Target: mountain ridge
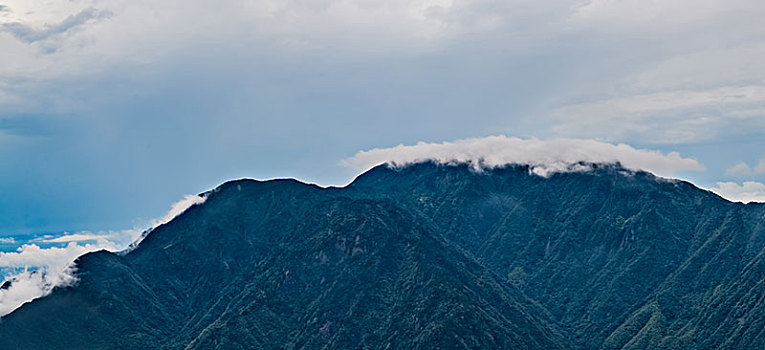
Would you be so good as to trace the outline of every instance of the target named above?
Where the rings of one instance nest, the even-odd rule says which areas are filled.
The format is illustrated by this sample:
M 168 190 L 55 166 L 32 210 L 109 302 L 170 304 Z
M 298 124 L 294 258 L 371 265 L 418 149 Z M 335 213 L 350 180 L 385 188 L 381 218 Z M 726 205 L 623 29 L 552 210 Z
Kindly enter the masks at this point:
M 86 329 L 101 336 L 95 341 L 81 334 L 82 343 L 58 343 L 99 348 L 160 344 L 171 348 L 224 348 L 271 347 L 280 342 L 290 348 L 334 347 L 450 347 L 601 348 L 693 348 L 701 345 L 733 348 L 743 340 L 762 344 L 755 330 L 765 328 L 760 322 L 734 326 L 723 310 L 699 308 L 698 300 L 716 300 L 715 287 L 741 299 L 720 299 L 725 306 L 765 292 L 757 279 L 765 238 L 765 206 L 733 203 L 684 181 L 665 181 L 647 172 L 629 171 L 615 165 L 594 165 L 590 172 L 556 173 L 546 177 L 531 174 L 527 166 L 511 166 L 475 172 L 467 165 L 420 163 L 401 168 L 378 166 L 364 173 L 346 187 L 322 187 L 285 179 L 262 181 L 244 179 L 229 181 L 206 193 L 207 200 L 151 231 L 136 249 L 123 256 L 102 252 L 88 254 L 77 260 L 79 285 L 56 290 L 51 296 L 30 303 L 0 320 L 0 343 L 11 348 L 25 345 L 50 345 L 53 338 L 39 338 L 35 344 L 9 338 L 8 334 L 24 334 L 26 328 L 54 329 L 90 319 Z M 709 334 L 702 343 L 694 337 L 718 318 L 730 324 L 730 329 Z M 750 302 L 752 319 L 765 309 L 758 302 Z M 147 307 L 128 305 L 125 300 L 145 300 Z M 39 321 L 43 313 L 53 314 L 52 321 Z M 716 262 L 718 269 L 702 263 L 705 258 Z M 699 270 L 706 280 L 694 277 Z

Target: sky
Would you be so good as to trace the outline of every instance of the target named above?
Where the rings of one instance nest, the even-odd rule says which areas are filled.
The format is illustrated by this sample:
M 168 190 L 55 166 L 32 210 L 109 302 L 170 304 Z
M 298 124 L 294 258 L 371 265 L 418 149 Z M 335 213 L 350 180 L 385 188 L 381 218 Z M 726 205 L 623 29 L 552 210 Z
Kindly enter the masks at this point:
M 0 0 L 0 281 L 13 281 L 11 288 L 0 289 L 0 316 L 50 291 L 53 286 L 73 283 L 70 262 L 84 252 L 102 249 L 120 252 L 146 232 L 205 199 L 196 195 L 229 180 L 244 177 L 262 179 L 291 177 L 325 186 L 344 185 L 369 167 L 389 160 L 401 165 L 421 160 L 481 162 L 481 167 L 521 161 L 532 165 L 536 175 L 579 170 L 572 161 L 619 162 L 629 168 L 649 170 L 661 176 L 685 179 L 734 201 L 765 201 L 765 25 L 765 2 L 757 0 L 501 0 L 312 0 L 183 0 Z
M 492 140 L 491 136 L 547 145 L 573 140 L 598 142 L 606 149 L 620 145 L 681 161 L 667 173 L 738 200 L 765 200 L 765 25 L 765 2 L 752 0 L 572 1 L 555 0 L 275 1 L 223 0 L 214 2 L 193 0 L 0 0 L 0 238 L 22 242 L 50 234 L 121 231 L 147 227 L 177 200 L 208 190 L 229 179 L 292 177 L 322 185 L 345 185 L 369 164 L 369 151 Z

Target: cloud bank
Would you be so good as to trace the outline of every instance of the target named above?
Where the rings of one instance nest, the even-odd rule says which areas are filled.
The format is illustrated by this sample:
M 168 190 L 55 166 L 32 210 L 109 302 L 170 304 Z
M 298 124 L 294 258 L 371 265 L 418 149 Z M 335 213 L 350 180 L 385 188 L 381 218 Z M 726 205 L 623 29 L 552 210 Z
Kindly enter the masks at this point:
M 70 285 L 76 281 L 72 265 L 73 261 L 80 256 L 93 251 L 105 250 L 124 253 L 136 247 L 145 236 L 154 228 L 170 221 L 190 207 L 204 202 L 205 197 L 189 195 L 174 204 L 166 215 L 151 222 L 151 228 L 145 230 L 137 228 L 118 231 L 110 231 L 95 233 L 86 231 L 54 237 L 46 236 L 33 240 L 33 243 L 23 245 L 14 252 L 0 252 L 0 270 L 14 271 L 11 276 L 0 276 L 9 283 L 0 288 L 0 316 L 6 315 L 25 303 L 48 294 L 56 287 Z M 42 244 L 67 244 L 63 246 L 42 247 Z M 4 241 L 13 242 L 12 238 Z
M 67 271 L 50 275 L 41 270 L 39 271 L 26 271 L 14 276 L 8 280 L 9 285 L 4 285 L 0 286 L 0 316 L 6 315 L 25 303 L 44 295 L 46 295 L 57 285 L 61 286 L 73 283 L 72 273 Z
M 35 244 L 25 244 L 15 252 L 0 253 L 0 267 L 13 269 L 23 268 L 23 272 L 6 279 L 11 282 L 9 287 L 0 289 L 0 316 L 8 314 L 24 303 L 48 294 L 56 286 L 63 286 L 71 284 L 74 280 L 72 273 L 71 264 L 78 256 L 93 251 L 104 249 L 115 248 L 109 241 L 102 241 L 97 244 L 91 244 L 79 245 L 73 242 L 61 248 L 57 247 L 43 248 Z
M 765 202 L 765 184 L 753 181 L 746 181 L 741 184 L 734 182 L 718 182 L 717 186 L 709 189 L 720 196 L 734 202 L 750 203 L 751 202 Z
M 524 164 L 532 166 L 532 171 L 536 174 L 544 176 L 555 172 L 578 170 L 577 164 L 581 162 L 590 163 L 621 163 L 625 168 L 637 170 L 646 170 L 661 176 L 672 176 L 681 171 L 704 170 L 703 166 L 695 159 L 681 157 L 678 152 L 663 153 L 655 150 L 637 149 L 625 144 L 614 144 L 592 140 L 576 139 L 560 139 L 542 140 L 534 138 L 524 139 L 499 135 L 487 137 L 458 140 L 453 142 L 433 143 L 420 142 L 412 146 L 399 145 L 395 147 L 361 151 L 352 157 L 341 161 L 342 165 L 361 170 L 383 163 L 387 163 L 399 166 L 429 160 L 441 163 L 471 163 L 475 168 L 488 167 L 496 167 L 511 164 Z

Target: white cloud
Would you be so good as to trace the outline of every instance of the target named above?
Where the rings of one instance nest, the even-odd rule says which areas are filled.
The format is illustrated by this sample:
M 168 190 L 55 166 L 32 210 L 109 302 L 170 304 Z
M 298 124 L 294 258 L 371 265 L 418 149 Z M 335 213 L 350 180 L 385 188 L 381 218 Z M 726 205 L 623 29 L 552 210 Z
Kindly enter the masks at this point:
M 765 184 L 759 182 L 747 181 L 740 184 L 733 182 L 718 182 L 716 187 L 710 188 L 709 190 L 730 201 L 747 203 L 752 202 L 765 202 Z
M 0 290 L 0 317 L 11 312 L 24 303 L 48 294 L 54 287 L 69 284 L 75 281 L 71 265 L 76 258 L 89 252 L 104 250 L 115 252 L 126 252 L 125 249 L 132 249 L 145 237 L 142 233 L 150 231 L 135 228 L 121 231 L 109 231 L 94 233 L 85 231 L 72 234 L 65 234 L 59 237 L 45 236 L 39 239 L 35 243 L 23 245 L 14 252 L 0 252 L 0 268 L 5 268 L 11 271 L 24 271 L 12 276 L 0 276 L 11 282 L 10 288 Z M 193 195 L 187 195 L 181 201 L 174 203 L 168 213 L 161 218 L 152 221 L 152 228 L 167 223 L 193 205 L 204 202 L 205 198 Z M 36 243 L 69 243 L 62 247 L 42 247 Z M 13 243 L 12 237 L 8 242 Z M 83 244 L 79 242 L 88 242 Z
M 0 243 L 11 244 L 17 243 L 16 242 L 14 237 L 13 237 L 0 237 Z
M 0 288 L 0 316 L 6 315 L 25 303 L 37 297 L 47 294 L 52 290 L 54 286 L 60 286 L 67 285 L 73 282 L 72 275 L 70 272 L 54 274 L 48 274 L 43 271 L 24 271 L 8 280 L 12 283 L 10 288 L 4 289 Z
M 752 170 L 750 166 L 744 162 L 740 162 L 731 168 L 727 170 L 726 171 L 726 175 L 735 176 L 743 176 L 750 175 L 752 174 Z
M 66 235 L 54 238 L 44 238 L 39 241 L 49 243 L 63 243 L 74 242 L 91 241 L 107 239 L 113 237 L 110 235 L 101 235 L 84 232 L 73 234 L 66 234 Z
M 699 91 L 677 90 L 627 96 L 563 106 L 554 111 L 555 118 L 560 122 L 553 129 L 559 134 L 573 134 L 596 138 L 611 139 L 621 139 L 639 134 L 644 140 L 660 143 L 680 143 L 715 137 L 715 131 L 720 125 L 749 119 L 756 122 L 755 118 L 761 119 L 765 114 L 765 85 L 751 85 L 749 86 L 729 86 Z
M 714 138 L 724 126 L 752 122 L 751 118 L 765 116 L 765 101 L 762 96 L 765 67 L 765 27 L 758 24 L 765 12 L 763 2 L 742 0 L 730 1 L 713 0 L 701 2 L 686 0 L 650 1 L 515 0 L 509 1 L 481 0 L 393 0 L 384 2 L 327 0 L 323 1 L 227 0 L 211 3 L 199 1 L 81 0 L 46 2 L 11 0 L 5 2 L 7 18 L 0 18 L 0 23 L 30 30 L 0 36 L 0 88 L 0 103 L 36 107 L 46 85 L 57 77 L 78 77 L 85 81 L 120 72 L 131 72 L 124 80 L 143 79 L 140 73 L 149 70 L 173 70 L 185 65 L 205 71 L 196 65 L 210 63 L 211 70 L 226 72 L 208 54 L 212 42 L 218 57 L 243 57 L 255 67 L 273 58 L 288 72 L 306 70 L 304 61 L 337 63 L 339 67 L 355 67 L 347 61 L 362 58 L 367 65 L 392 55 L 397 62 L 425 54 L 442 53 L 479 66 L 474 49 L 480 46 L 493 48 L 485 53 L 509 62 L 506 74 L 489 74 L 475 68 L 476 75 L 503 77 L 543 62 L 552 54 L 571 58 L 553 64 L 566 64 L 581 75 L 569 81 L 538 74 L 534 78 L 551 81 L 550 96 L 542 92 L 528 98 L 549 104 L 535 117 L 554 120 L 543 124 L 558 136 L 593 138 L 615 141 L 689 142 Z M 44 104 L 70 113 L 79 98 Z M 43 54 L 46 44 L 39 37 L 53 37 L 61 49 L 52 54 Z M 515 91 L 516 83 L 509 82 L 499 90 Z M 514 60 L 529 54 L 532 61 Z M 61 89 L 53 89 L 52 99 L 56 99 Z M 412 71 L 422 71 L 422 66 L 413 66 Z M 525 133 L 543 135 L 549 131 Z M 3 86 L 4 79 L 15 83 Z
M 203 203 L 207 198 L 195 195 L 186 195 L 183 199 L 173 204 L 169 212 L 164 217 L 151 221 L 151 228 L 142 232 L 137 238 L 133 239 L 131 243 L 125 247 L 121 253 L 125 254 L 135 249 L 152 229 L 169 222 L 174 218 L 182 213 L 190 207 L 194 205 Z
M 177 216 L 183 213 L 189 208 L 194 205 L 203 203 L 207 198 L 196 195 L 186 195 L 183 199 L 173 204 L 171 208 L 167 214 L 161 218 L 152 222 L 152 227 L 156 227 L 160 225 L 165 224 L 169 222 Z
M 594 138 L 610 140 L 668 143 L 703 142 L 739 134 L 741 129 L 748 130 L 765 127 L 765 45 L 765 29 L 755 19 L 765 15 L 765 3 L 747 0 L 697 2 L 684 0 L 650 1 L 629 1 L 593 0 L 577 8 L 570 20 L 572 29 L 591 34 L 590 39 L 603 49 L 602 69 L 593 71 L 578 82 L 580 86 L 572 88 L 572 96 L 560 98 L 561 103 L 552 107 L 555 124 L 553 128 L 554 135 Z
M 740 177 L 751 176 L 756 175 L 765 174 L 765 157 L 759 160 L 758 164 L 754 166 L 750 166 L 745 162 L 741 162 L 737 164 L 731 168 L 726 171 L 726 175 Z
M 14 252 L 0 252 L 0 267 L 30 267 L 43 268 L 62 267 L 68 265 L 77 257 L 88 252 L 104 249 L 112 250 L 116 248 L 114 244 L 106 240 L 101 240 L 99 243 L 80 245 L 72 241 L 64 247 L 58 247 L 42 248 L 36 244 L 26 244 L 19 248 Z
M 601 109 L 605 109 L 611 115 L 617 115 L 656 112 L 677 109 L 691 108 L 709 105 L 732 104 L 739 104 L 765 101 L 765 86 L 724 87 L 703 91 L 674 91 L 632 96 L 612 99 L 604 101 L 568 106 L 560 110 L 564 115 L 569 113 L 577 115 L 597 114 Z
M 48 294 L 56 286 L 69 284 L 74 281 L 71 269 L 71 263 L 79 256 L 86 253 L 99 250 L 116 248 L 111 242 L 104 240 L 94 244 L 79 245 L 73 242 L 64 247 L 42 248 L 35 244 L 25 244 L 14 252 L 0 252 L 0 267 L 11 268 L 24 268 L 24 272 L 6 279 L 12 283 L 8 289 L 0 289 L 0 316 L 9 313 L 24 303 Z M 30 271 L 28 267 L 36 268 Z
M 532 6 L 529 1 L 517 1 L 514 7 L 484 0 L 461 2 L 447 0 L 396 0 L 381 2 L 357 1 L 276 1 L 225 0 L 214 3 L 173 0 L 166 1 L 84 0 L 50 3 L 10 0 L 6 5 L 12 16 L 0 20 L 0 28 L 13 35 L 13 39 L 30 45 L 14 45 L 11 40 L 0 41 L 0 50 L 13 49 L 17 51 L 6 60 L 1 59 L 0 73 L 31 73 L 37 78 L 73 74 L 83 74 L 126 63 L 153 63 L 169 55 L 186 55 L 185 49 L 211 42 L 237 47 L 258 45 L 257 52 L 286 53 L 322 51 L 335 55 L 362 54 L 387 55 L 394 52 L 426 52 L 437 48 L 451 39 L 496 29 L 500 25 L 522 23 L 526 27 L 533 23 L 529 18 L 549 17 L 548 10 L 557 17 L 566 12 L 568 1 L 558 0 Z M 63 48 L 54 55 L 40 54 L 40 41 L 57 36 L 56 45 Z M 73 34 L 61 37 L 60 33 Z M 76 33 L 67 33 L 76 28 Z
M 441 163 L 466 162 L 478 166 L 494 167 L 509 164 L 527 164 L 533 166 L 535 173 L 542 174 L 559 171 L 569 171 L 577 162 L 600 163 L 611 163 L 620 162 L 625 168 L 647 170 L 662 176 L 670 176 L 679 171 L 696 170 L 704 170 L 703 166 L 694 159 L 681 157 L 676 151 L 666 154 L 654 150 L 636 149 L 626 144 L 613 144 L 591 140 L 575 139 L 553 139 L 549 140 L 529 139 L 501 136 L 467 139 L 441 143 L 429 143 L 421 142 L 412 146 L 399 145 L 395 147 L 362 151 L 350 158 L 342 160 L 340 164 L 358 169 L 366 169 L 385 162 L 402 165 L 428 160 L 432 160 Z

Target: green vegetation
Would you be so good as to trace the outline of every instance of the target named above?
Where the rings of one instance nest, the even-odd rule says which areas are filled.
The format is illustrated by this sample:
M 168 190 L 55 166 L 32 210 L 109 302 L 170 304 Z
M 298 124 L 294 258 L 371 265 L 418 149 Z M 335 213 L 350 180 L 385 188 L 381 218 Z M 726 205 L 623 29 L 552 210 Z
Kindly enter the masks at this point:
M 320 188 L 290 180 L 229 182 L 207 194 L 208 200 L 153 231 L 136 250 L 123 256 L 102 252 L 88 254 L 77 261 L 79 283 L 28 304 L 0 320 L 0 349 L 58 348 L 215 348 L 225 349 L 278 348 L 303 349 L 329 348 L 406 349 L 456 348 L 591 349 L 720 349 L 765 348 L 765 205 L 731 203 L 685 182 L 658 179 L 648 173 L 627 171 L 616 165 L 600 165 L 590 172 L 554 174 L 548 178 L 529 175 L 529 169 L 520 165 L 474 173 L 465 166 L 442 166 L 424 163 L 398 169 L 375 167 L 346 188 Z

